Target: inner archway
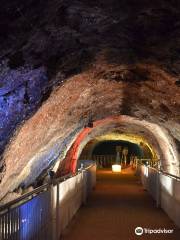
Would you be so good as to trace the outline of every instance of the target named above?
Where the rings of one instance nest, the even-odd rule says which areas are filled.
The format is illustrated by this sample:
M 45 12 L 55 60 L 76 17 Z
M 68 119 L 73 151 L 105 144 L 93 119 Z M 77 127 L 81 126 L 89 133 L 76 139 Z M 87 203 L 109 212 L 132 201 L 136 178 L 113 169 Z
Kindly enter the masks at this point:
M 89 141 L 97 137 L 100 137 L 107 134 L 111 132 L 118 132 L 118 134 L 124 134 L 129 138 L 135 141 L 146 142 L 151 150 L 152 148 L 154 153 L 155 151 L 156 158 L 159 159 L 161 167 L 163 170 L 173 174 L 179 174 L 178 163 L 177 155 L 175 145 L 174 147 L 173 141 L 164 129 L 155 124 L 150 123 L 143 120 L 139 120 L 128 116 L 112 116 L 107 118 L 93 122 L 93 126 L 83 128 L 76 138 L 66 155 L 63 161 L 62 160 L 56 174 L 61 175 L 71 172 L 75 172 L 77 167 L 77 162 L 84 148 Z
M 135 161 L 135 159 L 145 159 L 150 160 L 154 159 L 153 153 L 150 149 L 145 143 L 141 142 L 139 144 L 128 141 L 120 140 L 115 140 L 113 137 L 113 134 L 109 134 L 112 135 L 110 139 L 108 140 L 99 140 L 95 139 L 90 141 L 84 148 L 79 158 L 80 161 L 88 160 L 91 159 L 96 162 L 97 166 L 103 168 L 111 167 L 111 166 L 116 160 L 117 152 L 119 152 L 119 156 L 120 160 L 121 163 L 125 163 L 124 161 L 126 161 L 127 166 Z M 125 151 L 127 151 L 127 155 L 125 160 L 124 157 L 125 157 L 123 153 Z M 106 137 L 101 135 L 100 139 L 104 139 Z

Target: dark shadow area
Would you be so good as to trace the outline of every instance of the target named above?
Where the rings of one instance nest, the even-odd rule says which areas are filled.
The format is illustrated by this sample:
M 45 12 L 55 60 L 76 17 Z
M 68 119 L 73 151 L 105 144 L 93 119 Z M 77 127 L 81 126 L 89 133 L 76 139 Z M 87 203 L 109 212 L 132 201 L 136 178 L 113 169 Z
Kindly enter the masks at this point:
M 127 158 L 128 162 L 130 162 L 130 157 L 131 155 L 135 155 L 139 157 L 140 159 L 143 155 L 143 154 L 139 146 L 136 144 L 126 141 L 115 141 L 111 140 L 113 141 L 105 141 L 101 142 L 97 145 L 93 151 L 92 155 L 116 155 L 116 148 L 117 146 L 121 146 L 123 148 L 121 149 L 126 148 L 128 149 L 128 153 Z
M 10 64 L 12 68 L 24 65 L 24 62 L 32 65 L 35 67 L 45 65 L 51 77 L 60 69 L 69 75 L 80 72 L 90 64 L 98 53 L 103 50 L 107 50 L 107 61 L 110 63 L 125 64 L 129 64 L 147 60 L 153 61 L 165 67 L 172 65 L 179 60 L 179 54 L 180 44 L 178 41 L 180 34 L 180 24 L 179 3 L 176 1 L 152 1 L 140 0 L 136 1 L 132 0 L 124 1 L 114 0 L 100 1 L 77 1 L 69 0 L 59 1 L 55 0 L 41 1 L 28 0 L 24 2 L 23 0 L 7 1 L 2 0 L 0 13 L 1 31 L 1 47 L 0 56 L 7 56 L 10 60 Z

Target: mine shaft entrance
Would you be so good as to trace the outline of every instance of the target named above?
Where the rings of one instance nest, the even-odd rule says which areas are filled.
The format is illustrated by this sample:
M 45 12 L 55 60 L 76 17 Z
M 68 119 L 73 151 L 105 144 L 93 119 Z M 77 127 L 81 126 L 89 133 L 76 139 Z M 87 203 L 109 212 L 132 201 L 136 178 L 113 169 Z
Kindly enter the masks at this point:
M 121 169 L 126 168 L 130 166 L 135 168 L 137 164 L 138 161 L 140 160 L 148 162 L 154 160 L 154 155 L 152 151 L 145 142 L 134 143 L 130 141 L 120 140 L 111 139 L 107 140 L 96 141 L 95 139 L 87 143 L 83 150 L 82 150 L 78 163 L 79 161 L 78 167 L 82 164 L 88 164 L 89 161 L 92 161 L 96 163 L 97 167 L 97 169 L 111 169 L 113 165 L 117 164 L 121 165 Z

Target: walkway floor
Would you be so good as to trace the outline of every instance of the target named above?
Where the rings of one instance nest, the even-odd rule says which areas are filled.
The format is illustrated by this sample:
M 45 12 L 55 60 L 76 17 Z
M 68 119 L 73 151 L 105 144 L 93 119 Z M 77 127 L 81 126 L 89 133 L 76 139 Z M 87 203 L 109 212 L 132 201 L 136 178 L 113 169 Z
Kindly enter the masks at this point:
M 110 171 L 100 170 L 97 174 L 97 183 L 96 188 L 92 193 L 88 200 L 87 204 L 81 208 L 73 219 L 68 228 L 64 232 L 61 239 L 64 240 L 125 240 L 144 239 L 167 240 L 171 239 L 176 240 L 180 240 L 180 230 L 176 228 L 174 224 L 162 210 L 156 208 L 155 203 L 149 195 L 143 188 L 138 179 L 131 170 L 126 169 L 120 174 L 114 174 Z M 174 229 L 174 234 L 143 234 L 143 236 L 135 236 L 134 230 L 138 225 L 144 228 L 159 229 L 159 228 Z

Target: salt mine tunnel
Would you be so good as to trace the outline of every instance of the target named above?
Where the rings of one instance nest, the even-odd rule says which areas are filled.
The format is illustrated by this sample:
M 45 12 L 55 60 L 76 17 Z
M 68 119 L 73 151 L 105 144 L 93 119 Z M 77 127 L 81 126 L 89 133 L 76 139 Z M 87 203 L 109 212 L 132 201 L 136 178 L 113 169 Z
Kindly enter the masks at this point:
M 84 0 L 49 0 L 45 1 L 27 0 L 1 0 L 0 11 L 0 177 L 0 240 L 13 239 L 27 240 L 90 239 L 97 240 L 138 239 L 140 234 L 142 239 L 180 239 L 180 67 L 180 2 L 176 0 L 103 0 L 92 1 Z

